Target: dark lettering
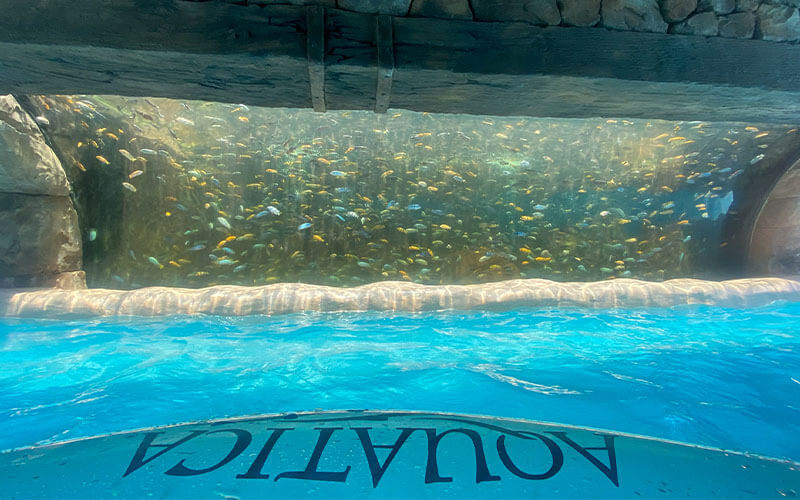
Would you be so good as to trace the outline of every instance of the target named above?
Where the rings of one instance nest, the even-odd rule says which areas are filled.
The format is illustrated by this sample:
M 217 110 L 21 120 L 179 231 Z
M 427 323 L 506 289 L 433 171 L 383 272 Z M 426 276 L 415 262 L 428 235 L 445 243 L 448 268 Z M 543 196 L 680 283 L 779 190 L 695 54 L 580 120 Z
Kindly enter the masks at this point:
M 502 478 L 490 474 L 487 464 L 481 438 L 479 434 L 475 431 L 470 429 L 458 428 L 448 430 L 439 434 L 437 434 L 435 429 L 426 428 L 421 430 L 425 430 L 428 440 L 428 454 L 426 467 L 425 482 L 427 484 L 439 482 L 453 482 L 453 477 L 443 477 L 439 475 L 437 456 L 437 450 L 439 443 L 443 437 L 451 433 L 462 433 L 472 440 L 475 452 L 476 464 L 476 483 L 480 483 L 486 481 L 498 481 Z
M 377 486 L 389 465 L 399 450 L 408 438 L 416 429 L 410 428 L 404 428 L 400 429 L 402 432 L 393 445 L 373 445 L 368 432 L 370 428 L 354 428 L 362 444 L 372 477 L 374 489 Z M 375 448 L 383 448 L 391 450 L 386 459 L 383 465 L 380 465 L 377 456 L 375 452 Z
M 563 453 L 559 447 L 552 439 L 537 433 L 522 431 L 517 433 L 524 439 L 529 439 L 538 438 L 546 445 L 551 455 L 552 461 L 552 465 L 546 472 L 539 474 L 533 474 L 527 473 L 518 468 L 513 462 L 510 457 L 505 446 L 505 435 L 501 435 L 498 439 L 496 444 L 498 453 L 501 460 L 508 470 L 517 476 L 529 480 L 543 480 L 552 477 L 558 473 L 562 467 L 564 462 Z
M 146 433 L 125 473 L 122 475 L 125 477 L 139 468 L 144 465 L 180 445 L 196 437 L 205 433 L 207 431 L 192 431 L 189 435 L 175 442 L 166 444 L 153 444 L 154 439 L 164 432 L 150 432 Z M 165 448 L 147 459 L 143 459 L 150 447 L 157 448 Z
M 269 438 L 256 457 L 251 466 L 245 474 L 239 474 L 235 477 L 238 479 L 268 479 L 269 475 L 261 472 L 266 461 L 269 455 L 279 438 L 285 431 L 294 429 L 280 428 L 275 429 L 270 429 L 273 431 Z
M 320 434 L 307 466 L 304 471 L 291 471 L 280 473 L 275 478 L 275 482 L 282 478 L 287 478 L 337 482 L 344 482 L 352 466 L 347 466 L 345 470 L 341 472 L 322 472 L 317 470 L 320 459 L 326 445 L 334 431 L 342 429 L 341 427 L 338 428 L 314 428 L 320 431 Z
M 607 476 L 615 486 L 619 487 L 618 474 L 614 444 L 614 436 L 610 435 L 597 433 L 597 435 L 604 437 L 605 447 L 582 447 L 568 437 L 566 432 L 560 431 L 548 431 L 548 433 L 553 434 L 578 452 L 592 463 L 596 467 Z M 598 450 L 607 451 L 609 459 L 609 466 L 604 465 L 597 458 L 590 454 L 588 450 Z
M 245 450 L 252 440 L 252 435 L 248 431 L 240 429 L 221 429 L 206 433 L 211 434 L 226 432 L 230 432 L 236 435 L 236 441 L 233 447 L 226 457 L 216 464 L 210 467 L 203 469 L 190 469 L 184 465 L 185 459 L 180 460 L 175 466 L 165 472 L 166 475 L 177 476 L 193 476 L 207 473 L 217 469 L 225 465 L 235 458 Z

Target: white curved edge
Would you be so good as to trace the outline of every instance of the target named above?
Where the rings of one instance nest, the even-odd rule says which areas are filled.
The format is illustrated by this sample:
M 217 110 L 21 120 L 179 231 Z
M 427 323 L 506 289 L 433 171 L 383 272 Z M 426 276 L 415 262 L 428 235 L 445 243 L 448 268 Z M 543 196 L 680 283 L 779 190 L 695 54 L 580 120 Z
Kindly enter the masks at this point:
M 200 314 L 227 316 L 274 315 L 302 312 L 357 312 L 372 311 L 413 312 L 451 310 L 489 310 L 519 308 L 576 307 L 601 308 L 673 307 L 683 305 L 705 305 L 731 307 L 757 307 L 780 301 L 800 301 L 800 281 L 787 278 L 765 277 L 720 281 L 678 279 L 661 282 L 651 282 L 629 279 L 619 279 L 596 282 L 557 282 L 540 279 L 519 279 L 475 285 L 424 285 L 405 282 L 381 282 L 350 288 L 343 288 L 295 283 L 285 283 L 254 287 L 222 285 L 198 289 L 155 287 L 130 290 L 93 289 L 75 290 L 47 289 L 0 289 L 0 317 L 166 316 Z

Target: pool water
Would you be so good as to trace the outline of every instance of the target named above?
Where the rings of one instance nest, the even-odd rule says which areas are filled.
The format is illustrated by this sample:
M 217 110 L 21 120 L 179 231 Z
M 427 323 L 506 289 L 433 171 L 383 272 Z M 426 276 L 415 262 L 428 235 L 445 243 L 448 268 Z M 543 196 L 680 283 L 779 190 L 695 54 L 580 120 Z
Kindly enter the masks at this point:
M 800 302 L 745 310 L 697 306 L 668 309 L 616 310 L 518 310 L 507 312 L 442 312 L 418 314 L 356 313 L 299 314 L 273 317 L 191 317 L 52 320 L 0 319 L 0 449 L 186 421 L 239 415 L 322 409 L 394 409 L 442 411 L 512 417 L 601 428 L 797 460 L 800 452 Z

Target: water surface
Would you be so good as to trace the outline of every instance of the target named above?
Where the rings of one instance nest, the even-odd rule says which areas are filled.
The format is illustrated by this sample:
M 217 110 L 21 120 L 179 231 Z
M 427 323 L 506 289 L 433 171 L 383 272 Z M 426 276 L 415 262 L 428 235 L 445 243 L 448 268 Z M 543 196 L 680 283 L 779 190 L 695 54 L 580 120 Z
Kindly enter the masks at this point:
M 397 409 L 443 411 L 513 417 L 609 429 L 800 460 L 800 322 L 800 302 L 746 310 L 703 307 L 638 310 L 520 310 L 508 312 L 448 312 L 390 315 L 375 313 L 299 314 L 276 317 L 191 317 L 67 320 L 0 319 L 0 449 L 142 427 L 237 415 L 322 409 Z

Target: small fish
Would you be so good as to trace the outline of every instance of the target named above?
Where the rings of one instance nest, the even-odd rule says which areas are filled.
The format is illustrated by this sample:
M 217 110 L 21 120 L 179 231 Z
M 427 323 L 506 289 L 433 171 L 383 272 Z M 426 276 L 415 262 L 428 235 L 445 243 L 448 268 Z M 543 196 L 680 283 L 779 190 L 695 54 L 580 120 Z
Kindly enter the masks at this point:
M 765 154 L 761 153 L 754 157 L 750 162 L 751 165 L 753 165 L 757 163 L 762 160 L 765 156 Z
M 93 228 L 89 230 L 88 235 L 88 240 L 91 241 L 95 241 L 97 237 L 97 233 L 96 229 L 93 229 Z
M 128 175 L 129 179 L 132 179 L 141 175 L 144 173 L 142 170 L 135 170 Z
M 219 216 L 221 217 L 217 217 L 217 221 L 224 227 L 229 230 L 233 229 L 232 228 L 231 224 L 229 222 L 226 218 Z
M 308 222 L 306 222 L 301 224 L 300 224 L 297 229 L 298 231 L 302 231 L 308 229 L 312 226 L 312 223 Z
M 101 155 L 97 155 L 95 158 L 101 163 L 104 165 L 109 165 L 110 163 L 106 158 Z
M 125 149 L 119 149 L 118 152 L 126 159 L 132 162 L 136 162 L 136 159 L 130 152 Z
M 163 269 L 165 267 L 154 257 L 151 256 L 147 258 L 148 262 L 149 262 L 155 266 L 159 267 L 159 269 Z
M 122 182 L 122 186 L 126 189 L 134 193 L 137 192 L 137 188 L 133 185 L 127 182 Z
M 204 250 L 206 247 L 206 245 L 204 244 L 197 244 L 188 249 L 188 250 L 193 252 L 198 251 Z

